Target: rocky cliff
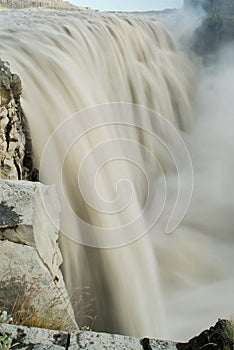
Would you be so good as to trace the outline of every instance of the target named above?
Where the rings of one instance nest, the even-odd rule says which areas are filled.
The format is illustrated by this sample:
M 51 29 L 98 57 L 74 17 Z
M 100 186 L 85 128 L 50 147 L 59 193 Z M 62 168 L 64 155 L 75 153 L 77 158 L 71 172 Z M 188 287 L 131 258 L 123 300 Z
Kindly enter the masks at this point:
M 234 1 L 232 0 L 184 0 L 184 7 L 187 8 L 199 9 L 203 9 L 209 14 L 217 14 L 225 16 L 229 16 L 229 15 L 234 13 Z
M 200 27 L 196 30 L 192 46 L 195 52 L 201 55 L 208 54 L 213 52 L 218 49 L 222 46 L 226 44 L 234 41 L 234 0 L 184 0 L 184 9 L 196 11 L 200 15 L 202 10 L 203 16 L 205 12 L 205 18 Z
M 20 98 L 22 90 L 21 80 L 18 75 L 12 73 L 7 63 L 0 59 L 0 254 L 1 258 L 0 275 L 0 309 L 12 314 L 15 324 L 21 324 L 43 326 L 47 328 L 72 330 L 77 328 L 73 312 L 60 269 L 62 258 L 57 242 L 58 236 L 58 227 L 60 207 L 57 198 L 55 188 L 30 181 L 18 181 L 22 180 L 33 180 L 33 172 L 32 149 L 29 128 L 21 104 Z M 49 203 L 50 214 L 43 203 Z M 0 334 L 0 349 L 9 349 L 2 346 Z
M 30 134 L 26 118 L 22 109 L 20 99 L 22 88 L 20 79 L 16 74 L 12 74 L 7 63 L 0 60 L 0 178 L 5 179 L 32 180 L 35 174 L 33 169 L 32 150 Z
M 66 1 L 58 0 L 0 0 L 0 8 L 5 9 L 33 9 L 58 10 L 79 11 L 90 11 L 91 9 L 87 7 L 77 6 L 73 5 Z

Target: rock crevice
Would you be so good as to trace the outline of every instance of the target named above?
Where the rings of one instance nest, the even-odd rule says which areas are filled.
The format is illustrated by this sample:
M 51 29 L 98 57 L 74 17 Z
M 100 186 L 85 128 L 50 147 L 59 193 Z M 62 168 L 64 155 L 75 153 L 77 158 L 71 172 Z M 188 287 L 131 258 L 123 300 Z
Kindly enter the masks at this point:
M 33 169 L 32 146 L 28 124 L 21 106 L 20 98 L 22 91 L 21 79 L 15 74 L 11 73 L 8 63 L 0 60 L 0 179 L 7 179 L 11 180 L 15 179 L 22 180 L 33 180 L 35 176 L 35 173 Z

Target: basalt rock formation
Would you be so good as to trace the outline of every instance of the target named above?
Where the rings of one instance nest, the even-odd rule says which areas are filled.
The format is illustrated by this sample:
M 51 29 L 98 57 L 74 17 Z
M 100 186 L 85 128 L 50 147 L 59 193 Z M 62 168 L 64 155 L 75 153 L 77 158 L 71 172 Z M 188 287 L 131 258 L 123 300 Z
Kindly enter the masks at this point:
M 205 10 L 208 14 L 217 14 L 225 16 L 229 16 L 229 15 L 234 13 L 234 1 L 232 0 L 184 0 L 184 7 L 187 8 L 192 8 L 197 10 L 201 9 Z
M 190 340 L 186 343 L 177 343 L 177 350 L 233 350 L 234 346 L 234 334 L 233 323 L 227 320 L 220 319 L 216 324 L 208 329 L 203 331 L 200 335 L 196 336 Z
M 221 47 L 231 42 L 234 42 L 234 0 L 184 0 L 184 8 L 195 11 L 199 15 L 203 14 L 204 18 L 200 27 L 196 30 L 194 38 L 192 45 L 193 50 L 200 55 L 204 55 L 212 53 Z
M 32 146 L 28 124 L 21 106 L 20 98 L 22 90 L 21 80 L 17 75 L 11 73 L 8 63 L 4 62 L 0 59 L 0 179 L 7 179 L 11 180 L 15 179 L 20 180 L 33 180 L 35 176 L 35 173 L 33 169 L 32 150 Z

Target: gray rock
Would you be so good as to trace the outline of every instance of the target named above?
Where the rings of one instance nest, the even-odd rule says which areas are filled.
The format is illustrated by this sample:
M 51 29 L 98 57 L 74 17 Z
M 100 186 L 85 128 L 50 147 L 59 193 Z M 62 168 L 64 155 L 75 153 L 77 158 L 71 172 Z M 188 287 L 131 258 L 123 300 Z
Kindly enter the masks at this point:
M 84 349 L 87 350 L 102 350 L 106 349 L 111 350 L 143 350 L 141 344 L 140 339 L 125 336 L 108 334 L 102 333 L 98 333 L 87 331 L 82 332 L 72 333 L 71 339 L 71 343 L 69 349 L 72 350 Z
M 31 328 L 19 326 L 10 325 L 6 324 L 0 324 L 0 333 L 3 335 L 7 335 L 12 341 L 12 349 L 31 350 L 62 350 L 67 349 L 68 342 L 69 337 L 68 333 L 61 331 L 56 331 L 44 329 L 36 328 Z
M 140 339 L 132 337 L 102 333 L 97 333 L 89 331 L 82 332 L 73 332 L 71 336 L 70 345 L 69 349 L 72 350 L 84 349 L 87 350 L 102 350 L 106 349 L 111 350 L 176 350 L 176 343 L 168 341 L 164 341 L 155 339 L 150 339 L 146 338 L 144 339 Z
M 40 258 L 41 258 L 54 277 L 58 273 L 58 269 L 62 262 L 62 257 L 57 242 L 58 238 L 59 222 L 58 218 L 60 210 L 60 206 L 58 202 L 56 191 L 54 186 L 46 186 L 39 183 L 35 183 L 23 181 L 8 181 L 0 180 L 0 211 L 1 215 L 0 220 L 0 239 L 6 239 L 15 243 L 18 243 L 32 247 L 36 249 Z M 45 210 L 44 205 L 45 201 L 47 204 L 47 209 L 50 208 L 50 214 Z M 47 214 L 54 220 L 51 221 Z
M 176 343 L 171 341 L 165 341 L 154 339 L 150 339 L 149 342 L 149 346 L 150 344 L 149 350 L 151 347 L 151 350 L 177 350 Z
M 34 325 L 52 329 L 61 329 L 70 331 L 78 328 L 74 316 L 60 269 L 62 258 L 57 242 L 59 225 L 58 218 L 60 208 L 54 186 L 45 186 L 41 184 L 23 181 L 6 181 L 0 180 L 0 252 L 1 256 L 0 277 L 0 306 L 15 315 L 15 321 L 27 325 Z M 49 214 L 45 209 L 44 204 L 45 200 L 50 211 Z
M 176 343 L 166 341 L 145 339 L 143 340 L 136 338 L 118 335 L 90 332 L 92 331 L 74 332 L 70 333 L 59 331 L 51 331 L 44 329 L 21 327 L 10 325 L 0 324 L 0 334 L 7 335 L 13 340 L 12 344 L 19 344 L 14 346 L 14 349 L 32 349 L 45 350 L 43 349 L 60 350 L 64 349 L 71 350 L 82 350 L 80 349 L 89 350 L 176 350 Z

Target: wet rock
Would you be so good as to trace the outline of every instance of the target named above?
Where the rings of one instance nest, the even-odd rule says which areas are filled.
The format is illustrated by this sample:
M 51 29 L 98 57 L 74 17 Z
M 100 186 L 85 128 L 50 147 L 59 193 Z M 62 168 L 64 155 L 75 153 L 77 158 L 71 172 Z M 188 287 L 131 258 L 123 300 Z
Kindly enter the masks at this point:
M 212 54 L 221 47 L 234 42 L 234 2 L 229 0 L 184 0 L 184 8 L 194 12 L 203 19 L 200 26 L 197 29 L 194 34 L 193 40 L 191 44 L 192 49 L 199 55 L 203 56 Z
M 229 0 L 221 0 L 223 1 L 217 0 L 184 0 L 184 6 L 186 9 L 190 9 L 199 10 L 203 9 L 208 15 L 213 14 L 217 14 L 225 16 L 229 16 L 229 15 L 234 13 L 234 2 Z
M 234 13 L 229 16 L 215 15 L 211 15 L 206 18 L 203 22 L 201 26 L 196 30 L 195 35 L 195 39 L 192 47 L 195 52 L 200 55 L 207 55 L 213 53 L 217 50 L 226 45 L 234 42 Z

